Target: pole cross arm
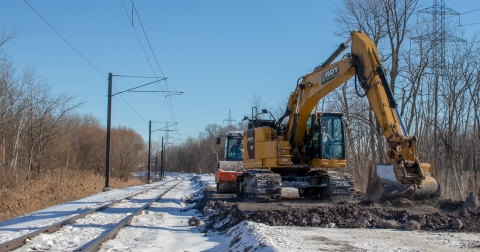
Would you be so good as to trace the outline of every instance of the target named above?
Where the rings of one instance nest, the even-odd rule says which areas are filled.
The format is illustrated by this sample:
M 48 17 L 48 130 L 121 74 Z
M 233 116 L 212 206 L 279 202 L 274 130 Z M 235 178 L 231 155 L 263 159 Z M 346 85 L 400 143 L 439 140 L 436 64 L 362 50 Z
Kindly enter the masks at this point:
M 144 91 L 128 91 L 131 92 L 150 92 L 165 93 L 173 93 L 168 95 L 166 96 L 175 95 L 180 95 L 184 93 L 185 92 L 173 91 L 152 91 L 146 90 Z
M 142 87 L 153 84 L 154 83 L 159 82 L 163 80 L 166 80 L 168 77 L 164 78 L 162 78 L 158 80 L 152 82 L 146 83 L 148 84 L 141 85 L 137 87 L 132 88 L 127 90 L 116 93 L 110 96 L 116 96 L 114 95 L 120 94 L 126 92 L 131 92 L 131 91 L 139 88 Z M 162 91 L 165 92 L 170 92 L 168 91 Z
M 179 123 L 176 123 L 169 125 L 165 127 L 158 129 L 155 130 L 150 132 L 151 133 L 161 130 L 162 130 L 171 126 L 178 124 Z

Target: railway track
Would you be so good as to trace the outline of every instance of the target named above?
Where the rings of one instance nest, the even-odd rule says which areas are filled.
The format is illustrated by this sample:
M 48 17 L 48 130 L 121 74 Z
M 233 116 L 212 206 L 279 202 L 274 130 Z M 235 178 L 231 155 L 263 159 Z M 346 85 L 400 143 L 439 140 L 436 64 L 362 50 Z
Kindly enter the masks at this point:
M 166 194 L 186 179 L 182 177 L 176 177 L 175 179 L 141 191 L 136 193 L 99 206 L 81 214 L 75 215 L 66 219 L 21 235 L 20 237 L 0 243 L 0 252 L 11 251 L 17 249 L 21 251 L 28 250 L 28 251 L 37 250 L 43 251 L 58 250 L 52 246 L 47 246 L 43 245 L 39 246 L 35 245 L 35 239 L 41 234 L 57 234 L 64 241 L 57 241 L 62 243 L 62 251 L 97 251 L 105 241 L 114 238 L 121 229 L 130 224 L 134 217 L 140 214 L 152 204 L 160 199 Z M 69 241 L 65 241 L 67 236 Z

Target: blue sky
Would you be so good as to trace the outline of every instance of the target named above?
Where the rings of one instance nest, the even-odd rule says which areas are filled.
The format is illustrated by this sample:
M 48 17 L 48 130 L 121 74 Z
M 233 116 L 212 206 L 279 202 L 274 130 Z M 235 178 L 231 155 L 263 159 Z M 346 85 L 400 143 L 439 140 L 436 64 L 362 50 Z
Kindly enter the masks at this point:
M 157 60 L 153 57 L 137 16 L 134 14 L 133 23 L 147 55 L 143 51 L 131 23 L 132 5 L 130 0 L 123 0 L 127 14 L 120 0 L 92 1 L 53 1 L 27 0 L 62 36 L 92 64 L 94 68 L 81 57 L 38 16 L 24 1 L 0 0 L 0 28 L 16 28 L 22 33 L 5 47 L 18 68 L 33 66 L 39 75 L 45 77 L 55 93 L 67 92 L 86 102 L 79 113 L 91 113 L 106 125 L 108 72 L 118 75 L 153 76 L 168 77 L 167 83 L 156 84 L 139 90 L 164 90 L 185 92 L 181 95 L 173 95 L 165 98 L 163 93 L 126 93 L 112 97 L 112 126 L 124 126 L 132 128 L 148 141 L 148 121 L 163 122 L 179 122 L 173 128 L 179 132 L 170 132 L 171 141 L 197 136 L 207 124 L 214 123 L 226 126 L 230 108 L 232 118 L 238 121 L 250 114 L 253 95 L 261 95 L 262 99 L 268 106 L 275 107 L 286 100 L 295 87 L 297 79 L 312 70 L 329 56 L 343 40 L 333 35 L 335 28 L 333 10 L 336 4 L 342 6 L 342 1 L 143 1 L 134 1 L 137 10 Z M 461 13 L 480 8 L 480 0 L 445 0 L 446 5 Z M 146 83 L 152 80 L 114 77 L 114 92 L 126 90 Z M 461 23 L 466 24 L 479 22 L 480 11 L 461 15 Z M 151 135 L 153 140 L 158 142 L 165 132 L 158 131 Z M 153 123 L 152 131 L 164 127 L 166 123 Z M 479 31 L 480 25 L 471 25 L 467 29 Z M 420 1 L 427 8 L 434 1 Z

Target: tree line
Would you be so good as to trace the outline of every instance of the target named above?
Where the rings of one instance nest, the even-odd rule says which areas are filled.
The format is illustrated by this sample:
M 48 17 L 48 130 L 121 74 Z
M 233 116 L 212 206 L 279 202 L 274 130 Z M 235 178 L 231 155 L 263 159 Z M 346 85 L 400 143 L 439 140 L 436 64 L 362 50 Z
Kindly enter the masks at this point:
M 3 45 L 9 42 L 17 36 L 18 32 L 14 29 L 10 31 L 4 29 L 0 37 L 0 109 L 0 189 L 12 189 L 18 186 L 25 186 L 47 174 L 54 174 L 62 177 L 62 171 L 71 170 L 105 175 L 105 156 L 106 136 L 105 127 L 92 115 L 79 115 L 76 111 L 83 103 L 74 96 L 67 93 L 54 93 L 47 81 L 39 76 L 33 67 L 16 68 L 13 60 L 5 50 L 1 51 Z M 125 180 L 131 176 L 131 172 L 145 167 L 147 154 L 146 145 L 141 136 L 133 130 L 126 127 L 112 128 L 111 139 L 111 176 Z

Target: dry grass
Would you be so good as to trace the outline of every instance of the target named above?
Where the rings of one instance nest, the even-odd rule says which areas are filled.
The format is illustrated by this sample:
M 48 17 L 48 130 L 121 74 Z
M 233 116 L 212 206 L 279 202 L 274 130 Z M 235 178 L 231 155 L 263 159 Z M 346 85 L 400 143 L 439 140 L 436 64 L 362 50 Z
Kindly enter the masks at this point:
M 61 174 L 50 175 L 38 180 L 33 181 L 27 186 L 18 186 L 14 188 L 4 189 L 0 189 L 0 221 L 6 220 L 45 208 L 51 206 L 79 199 L 101 192 L 105 184 L 105 180 L 103 176 L 96 175 L 89 173 L 83 173 L 75 171 L 62 171 Z M 109 184 L 110 188 L 123 188 L 143 184 L 146 182 L 138 179 L 131 179 L 125 182 L 114 179 L 110 179 Z

